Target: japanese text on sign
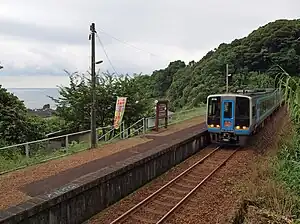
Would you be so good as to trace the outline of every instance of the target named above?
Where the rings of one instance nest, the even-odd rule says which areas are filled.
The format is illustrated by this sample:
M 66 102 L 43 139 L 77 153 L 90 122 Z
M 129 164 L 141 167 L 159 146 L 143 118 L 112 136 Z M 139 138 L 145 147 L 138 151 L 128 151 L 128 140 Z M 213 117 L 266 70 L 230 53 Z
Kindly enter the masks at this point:
M 117 99 L 115 112 L 114 123 L 114 127 L 115 129 L 119 129 L 120 125 L 121 124 L 125 109 L 127 98 L 128 97 L 118 97 Z

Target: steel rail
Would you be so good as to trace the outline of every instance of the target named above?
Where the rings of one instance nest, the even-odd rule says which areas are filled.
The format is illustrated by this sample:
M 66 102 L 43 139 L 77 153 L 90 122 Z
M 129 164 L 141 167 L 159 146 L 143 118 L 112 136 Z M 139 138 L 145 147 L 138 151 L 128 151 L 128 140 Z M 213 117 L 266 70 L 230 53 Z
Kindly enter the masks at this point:
M 180 174 L 174 178 L 166 184 L 157 190 L 149 196 L 124 213 L 116 219 L 109 224 L 114 224 L 121 220 L 130 214 L 142 205 L 151 199 L 175 181 L 188 172 L 196 166 L 201 163 L 218 150 L 220 149 L 220 146 L 219 146 L 214 149 L 214 150 L 198 161 L 190 167 Z
M 163 216 L 160 220 L 155 223 L 158 224 L 159 224 L 166 220 L 166 218 L 170 216 L 176 209 L 177 208 L 193 193 L 210 177 L 219 169 L 235 154 L 238 150 L 239 149 L 235 149 L 233 153 L 232 152 L 228 158 L 227 158 L 216 168 L 208 175 L 196 186 L 183 198 Z

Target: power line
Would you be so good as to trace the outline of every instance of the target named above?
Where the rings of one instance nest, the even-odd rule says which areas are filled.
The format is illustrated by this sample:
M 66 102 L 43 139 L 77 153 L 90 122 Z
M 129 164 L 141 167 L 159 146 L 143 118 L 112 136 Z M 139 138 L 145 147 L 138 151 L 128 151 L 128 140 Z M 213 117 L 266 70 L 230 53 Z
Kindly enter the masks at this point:
M 100 33 L 104 34 L 124 44 L 136 49 L 140 51 L 143 51 L 147 53 L 151 56 L 153 56 L 161 58 L 161 59 L 169 61 L 168 59 L 161 55 L 158 55 L 146 50 L 140 48 L 135 46 L 136 45 L 131 44 L 126 41 L 122 40 L 121 39 L 114 36 L 108 33 L 98 29 L 99 32 L 96 32 L 96 35 L 99 42 L 100 43 L 103 50 L 111 66 L 117 75 L 119 75 L 118 74 L 111 61 L 109 58 L 107 53 L 101 40 L 100 41 L 100 36 L 97 34 Z
M 151 52 L 137 47 L 127 42 L 113 36 L 105 32 L 100 30 L 100 32 L 108 36 L 109 36 L 114 39 L 124 44 L 132 47 L 138 50 L 146 52 L 151 55 L 154 56 L 158 56 L 159 58 L 159 55 L 157 55 Z
M 112 68 L 117 75 L 118 75 L 118 74 L 111 61 L 109 58 L 107 53 L 102 42 L 101 41 L 99 35 L 96 33 L 97 38 L 100 44 L 101 45 L 104 52 L 106 56 L 106 57 L 108 60 Z

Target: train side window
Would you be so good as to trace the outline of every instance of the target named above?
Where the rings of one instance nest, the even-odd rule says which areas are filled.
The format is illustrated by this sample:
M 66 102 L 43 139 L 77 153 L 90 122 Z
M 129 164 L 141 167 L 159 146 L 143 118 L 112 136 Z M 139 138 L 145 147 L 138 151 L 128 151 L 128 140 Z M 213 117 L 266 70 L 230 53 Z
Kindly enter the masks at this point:
M 263 101 L 262 104 L 262 115 L 266 110 L 266 101 Z
M 252 107 L 252 117 L 255 117 L 256 115 L 256 108 L 254 104 Z

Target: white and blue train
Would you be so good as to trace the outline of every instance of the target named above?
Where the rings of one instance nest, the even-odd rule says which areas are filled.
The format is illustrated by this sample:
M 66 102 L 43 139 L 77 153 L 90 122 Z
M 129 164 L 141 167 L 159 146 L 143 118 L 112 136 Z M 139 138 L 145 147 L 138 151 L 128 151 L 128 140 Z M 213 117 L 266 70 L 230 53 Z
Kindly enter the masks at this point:
M 207 111 L 206 122 L 207 128 L 213 142 L 229 144 L 239 144 L 240 136 L 248 136 L 254 134 L 259 128 L 263 126 L 267 118 L 278 108 L 282 105 L 283 100 L 283 96 L 281 91 L 277 89 L 265 89 L 263 90 L 240 90 L 235 93 L 209 95 L 207 98 Z

